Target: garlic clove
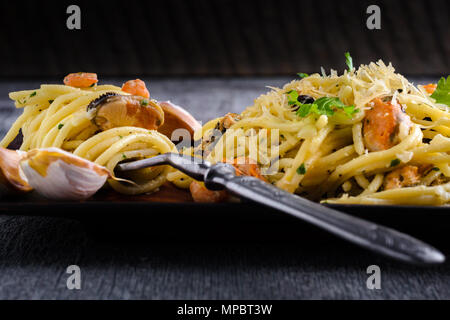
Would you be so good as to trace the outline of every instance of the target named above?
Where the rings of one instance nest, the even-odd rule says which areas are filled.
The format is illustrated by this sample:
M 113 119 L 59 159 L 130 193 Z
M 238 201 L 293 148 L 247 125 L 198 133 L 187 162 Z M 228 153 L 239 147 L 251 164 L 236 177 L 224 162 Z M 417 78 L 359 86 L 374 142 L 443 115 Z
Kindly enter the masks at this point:
M 80 200 L 89 198 L 100 189 L 111 175 L 109 170 L 92 162 L 57 148 L 47 148 L 45 149 L 35 149 L 28 152 L 24 160 L 21 161 L 20 166 L 30 185 L 40 194 L 49 199 L 62 200 Z
M 21 171 L 20 166 L 20 162 L 26 155 L 26 153 L 22 151 L 11 150 L 3 148 L 0 148 L 0 189 L 1 193 L 20 192 L 27 192 L 32 190 L 32 187 L 28 183 L 27 179 L 26 179 Z

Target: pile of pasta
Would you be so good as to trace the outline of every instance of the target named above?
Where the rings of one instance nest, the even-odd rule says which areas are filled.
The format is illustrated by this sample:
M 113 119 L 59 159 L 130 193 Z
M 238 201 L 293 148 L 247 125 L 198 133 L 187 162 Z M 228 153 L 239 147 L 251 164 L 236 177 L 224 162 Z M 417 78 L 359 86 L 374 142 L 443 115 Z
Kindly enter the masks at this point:
M 17 108 L 23 109 L 22 115 L 17 119 L 1 142 L 0 146 L 5 148 L 14 140 L 21 130 L 23 137 L 23 141 L 20 149 L 26 151 L 37 148 L 57 147 L 106 167 L 114 175 L 114 169 L 119 162 L 132 159 L 140 159 L 176 150 L 174 144 L 165 136 L 154 130 L 148 130 L 136 127 L 116 127 L 102 132 L 92 121 L 93 114 L 86 109 L 89 103 L 105 94 L 115 93 L 122 95 L 129 95 L 118 87 L 110 85 L 96 85 L 86 88 L 77 88 L 65 85 L 42 85 L 39 89 L 15 92 L 10 93 L 10 98 L 14 101 Z M 171 168 L 165 166 L 156 168 L 139 170 L 126 183 L 115 178 L 108 181 L 112 188 L 121 193 L 128 194 L 139 194 L 157 190 L 165 181 Z
M 211 151 L 204 154 L 204 158 L 213 163 L 221 161 L 225 158 L 250 157 L 263 168 L 263 175 L 271 183 L 284 190 L 304 196 L 314 200 L 332 203 L 441 205 L 450 203 L 450 111 L 447 105 L 435 103 L 423 86 L 414 86 L 391 66 L 379 61 L 339 74 L 332 70 L 330 74 L 314 74 L 287 84 L 282 88 L 271 88 L 270 92 L 259 97 L 240 116 L 240 120 L 235 123 L 215 142 Z M 387 150 L 368 152 L 362 135 L 363 121 L 370 104 L 376 98 L 397 100 L 412 121 L 411 129 L 400 136 L 400 142 Z M 331 116 L 315 114 L 300 118 L 288 101 L 288 94 L 293 90 L 316 99 L 323 97 L 337 97 L 346 105 L 355 107 L 357 111 L 350 118 L 341 112 Z M 388 174 L 405 165 L 428 165 L 432 168 L 415 186 L 385 190 L 383 186 Z M 221 119 L 217 118 L 207 123 L 195 138 L 209 139 Z M 173 173 L 172 180 L 181 185 L 181 173 Z M 184 176 L 184 185 L 188 184 Z

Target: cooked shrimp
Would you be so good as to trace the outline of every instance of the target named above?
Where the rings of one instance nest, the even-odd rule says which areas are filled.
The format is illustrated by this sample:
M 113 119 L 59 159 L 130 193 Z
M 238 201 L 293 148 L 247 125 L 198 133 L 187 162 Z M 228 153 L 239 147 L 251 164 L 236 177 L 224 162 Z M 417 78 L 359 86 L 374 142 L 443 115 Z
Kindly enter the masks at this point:
M 68 86 L 79 88 L 87 88 L 92 86 L 98 82 L 97 74 L 95 73 L 89 73 L 77 72 L 79 73 L 74 73 L 67 75 L 64 79 L 64 84 Z
M 145 98 L 149 98 L 150 94 L 146 87 L 146 86 L 145 82 L 139 79 L 135 79 L 137 80 L 131 80 L 126 82 L 122 87 L 122 91 L 129 93 L 133 95 L 141 96 Z
M 193 198 L 195 202 L 212 203 L 222 202 L 227 200 L 231 196 L 224 190 L 220 191 L 216 191 L 208 190 L 202 182 L 193 181 L 190 186 L 190 191 Z M 267 181 L 261 174 L 260 170 L 256 162 L 252 161 L 248 158 L 244 157 L 235 158 L 233 161 L 223 161 L 231 164 L 235 167 L 236 171 L 236 175 L 240 176 L 242 175 L 255 177 L 264 181 Z
M 257 163 L 249 158 L 245 157 L 238 157 L 233 160 L 233 162 L 225 161 L 231 164 L 235 167 L 236 171 L 236 175 L 240 176 L 243 175 L 248 176 L 252 176 L 264 181 L 266 181 L 266 180 L 261 174 L 260 168 L 259 167 Z
M 429 94 L 433 94 L 437 87 L 437 84 L 431 83 L 429 84 L 423 86 L 423 87 Z
M 201 138 L 201 143 L 199 147 L 196 152 L 202 154 L 206 156 L 210 153 L 220 138 L 230 127 L 241 119 L 241 115 L 234 113 L 228 113 L 218 121 L 214 129 L 210 132 L 208 136 L 205 136 L 202 140 Z
M 241 117 L 239 114 L 233 113 L 227 113 L 217 124 L 215 128 L 216 129 L 223 133 L 233 125 L 241 119 Z
M 397 169 L 391 172 L 386 176 L 384 184 L 384 189 L 387 190 L 405 187 L 411 187 L 417 185 L 420 181 L 421 176 L 419 170 L 417 166 L 408 165 Z
M 210 190 L 205 187 L 204 183 L 200 182 L 194 180 L 190 185 L 190 191 L 193 198 L 195 202 L 206 203 L 217 203 L 226 201 L 229 197 L 229 193 L 225 190 L 215 191 Z
M 363 135 L 365 144 L 369 151 L 379 151 L 388 149 L 394 146 L 400 142 L 399 133 L 402 132 L 409 132 L 412 124 L 409 116 L 404 112 L 398 103 L 384 102 L 380 99 L 376 98 L 369 104 L 373 107 L 366 112 L 363 122 Z

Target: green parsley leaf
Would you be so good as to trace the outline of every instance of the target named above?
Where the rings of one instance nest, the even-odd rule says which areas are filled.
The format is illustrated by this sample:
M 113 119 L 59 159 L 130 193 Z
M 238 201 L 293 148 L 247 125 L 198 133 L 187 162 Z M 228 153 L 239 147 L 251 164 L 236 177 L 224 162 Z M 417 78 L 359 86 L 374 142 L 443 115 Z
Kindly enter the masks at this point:
M 309 76 L 308 74 L 304 73 L 297 73 L 297 75 L 301 78 L 305 78 Z
M 346 63 L 350 72 L 351 71 L 353 70 L 353 61 L 351 56 L 349 52 L 345 52 L 346 62 Z
M 119 135 L 119 138 L 122 139 L 124 137 L 121 135 Z
M 150 102 L 146 99 L 145 99 L 141 101 L 141 105 L 143 106 L 147 106 L 149 103 Z
M 30 94 L 30 98 L 36 96 L 37 92 L 35 90 L 34 92 Z
M 439 81 L 436 89 L 432 95 L 431 94 L 431 98 L 435 99 L 437 103 L 445 104 L 450 107 L 450 76 L 448 76 L 446 80 L 443 76 Z
M 58 129 L 61 130 L 63 128 L 64 124 L 60 123 L 59 125 L 58 123 Z
M 439 171 L 441 170 L 437 167 L 435 167 L 430 170 L 434 171 Z
M 395 159 L 391 161 L 390 167 L 394 167 L 400 164 L 400 160 L 399 159 Z
M 290 105 L 294 105 L 298 104 L 298 100 L 297 100 L 299 95 L 297 91 L 296 90 L 292 90 L 288 92 L 287 91 L 288 100 L 288 104 Z
M 301 117 L 305 117 L 309 115 L 311 113 L 311 109 L 313 105 L 314 104 L 302 104 L 298 110 L 297 110 L 296 114 Z
M 353 115 L 359 112 L 359 109 L 354 107 L 355 106 L 345 106 L 343 109 L 343 110 L 349 118 L 352 118 Z
M 318 99 L 313 103 L 318 106 L 317 107 L 317 111 L 316 113 L 320 115 L 325 115 L 330 116 L 334 115 L 334 111 L 332 107 L 342 108 L 345 107 L 345 104 L 337 98 L 336 98 L 323 97 Z
M 49 104 L 52 104 L 54 101 L 55 100 L 48 100 Z
M 128 157 L 124 154 L 122 154 L 123 159 L 126 159 Z
M 306 168 L 303 162 L 297 169 L 297 171 L 296 169 L 297 174 L 301 175 L 305 175 L 306 173 Z
M 335 112 L 340 109 L 344 111 L 346 115 L 350 118 L 356 113 L 360 111 L 354 107 L 356 106 L 348 106 L 343 103 L 339 98 L 335 97 L 323 97 L 318 99 L 314 103 L 310 104 L 302 104 L 298 102 L 295 104 L 300 106 L 296 113 L 299 117 L 305 117 L 311 114 L 316 114 L 320 115 L 333 116 Z
M 88 87 L 92 87 L 91 88 L 95 86 L 97 84 L 95 83 L 92 84 Z

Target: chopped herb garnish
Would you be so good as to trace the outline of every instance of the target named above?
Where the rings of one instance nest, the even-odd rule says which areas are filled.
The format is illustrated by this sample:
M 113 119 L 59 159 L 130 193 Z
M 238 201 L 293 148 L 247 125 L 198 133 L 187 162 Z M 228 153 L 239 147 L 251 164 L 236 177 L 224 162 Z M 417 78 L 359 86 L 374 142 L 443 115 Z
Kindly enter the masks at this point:
M 126 159 L 128 157 L 124 154 L 122 154 L 123 159 Z
M 89 87 L 91 87 L 91 88 L 95 86 L 96 83 L 91 84 Z
M 35 90 L 34 92 L 30 94 L 30 98 L 36 96 L 37 92 Z
M 444 105 L 450 106 L 450 76 L 448 76 L 446 80 L 443 76 L 439 81 L 435 91 L 434 92 L 431 96 L 431 98 L 435 99 L 437 103 L 446 104 Z
M 52 104 L 54 101 L 55 100 L 48 100 L 49 104 Z
M 430 170 L 434 171 L 439 171 L 441 170 L 437 167 L 435 167 Z
M 297 173 L 297 174 L 301 175 L 305 175 L 306 173 L 306 168 L 304 164 L 304 163 L 302 164 L 298 167 L 296 171 Z
M 121 135 L 119 135 L 119 138 L 122 139 L 124 137 Z
M 353 61 L 351 56 L 349 52 L 346 52 L 345 55 L 346 59 L 346 63 L 348 67 L 349 71 L 352 71 L 354 67 L 353 66 Z
M 347 106 L 343 107 L 343 110 L 349 118 L 352 118 L 353 115 L 359 112 L 359 109 L 355 108 L 355 106 Z
M 339 98 L 335 97 L 323 97 L 316 100 L 312 103 L 308 104 L 302 104 L 291 100 L 293 97 L 288 93 L 290 105 L 294 104 L 300 107 L 296 112 L 297 115 L 301 117 L 305 117 L 311 114 L 324 115 L 329 116 L 333 116 L 336 110 L 341 110 L 350 118 L 359 111 L 354 105 L 350 106 L 345 105 Z
M 395 159 L 391 161 L 390 167 L 394 167 L 400 164 L 400 160 L 399 159 Z
M 147 106 L 149 103 L 150 102 L 146 99 L 145 99 L 141 101 L 141 105 L 143 106 Z
M 297 75 L 301 78 L 305 78 L 309 76 L 308 74 L 304 73 L 297 73 Z
M 296 90 L 292 90 L 288 92 L 287 91 L 288 100 L 288 104 L 290 105 L 294 105 L 298 104 L 298 100 L 297 100 L 299 95 L 297 91 Z
M 58 123 L 58 129 L 61 130 L 63 128 L 64 124 L 60 123 L 59 125 Z

